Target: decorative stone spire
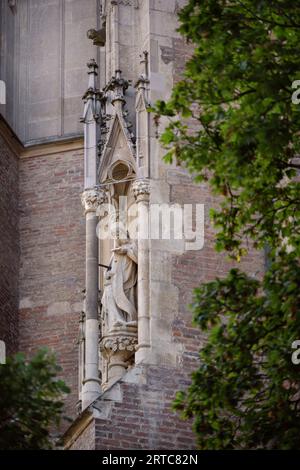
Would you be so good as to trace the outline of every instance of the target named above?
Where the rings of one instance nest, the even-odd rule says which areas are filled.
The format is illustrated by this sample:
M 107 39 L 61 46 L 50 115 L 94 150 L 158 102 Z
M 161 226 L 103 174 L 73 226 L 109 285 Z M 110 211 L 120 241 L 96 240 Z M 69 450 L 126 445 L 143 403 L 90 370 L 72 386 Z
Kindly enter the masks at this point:
M 97 181 L 98 146 L 100 138 L 101 116 L 101 107 L 102 93 L 97 88 L 96 81 L 98 73 L 98 66 L 94 59 L 92 59 L 87 63 L 88 69 L 89 81 L 87 90 L 83 97 L 84 105 L 84 111 L 81 120 L 84 124 L 84 157 L 85 163 L 84 184 L 85 188 L 90 188 L 95 186 Z
M 85 104 L 83 116 L 81 119 L 81 122 L 86 122 L 89 117 L 88 112 L 90 109 L 95 120 L 98 120 L 100 116 L 100 105 L 102 94 L 97 88 L 96 83 L 96 78 L 98 74 L 97 69 L 98 71 L 98 66 L 94 59 L 92 59 L 87 63 L 88 69 L 89 81 L 87 90 L 83 96 L 83 100 Z
M 89 87 L 95 89 L 96 87 L 95 79 L 98 74 L 97 69 L 98 71 L 98 66 L 95 60 L 96 59 L 90 59 L 90 60 L 87 64 L 89 71 L 88 69 L 88 74 L 90 77 Z
M 144 69 L 143 71 L 139 77 L 135 85 L 135 87 L 138 91 L 140 90 L 144 92 L 145 92 L 146 88 L 146 86 L 150 83 L 149 78 L 149 72 L 148 70 L 149 66 L 149 62 L 148 55 L 149 55 L 148 51 L 143 51 L 142 57 L 143 57 L 141 61 L 140 62 L 141 66 L 142 64 Z
M 105 91 L 111 91 L 113 92 L 112 103 L 117 109 L 117 110 L 122 111 L 122 109 L 126 101 L 125 98 L 125 92 L 128 88 L 130 82 L 120 76 L 122 74 L 121 70 L 116 70 L 114 75 L 108 83 L 106 87 L 105 86 Z

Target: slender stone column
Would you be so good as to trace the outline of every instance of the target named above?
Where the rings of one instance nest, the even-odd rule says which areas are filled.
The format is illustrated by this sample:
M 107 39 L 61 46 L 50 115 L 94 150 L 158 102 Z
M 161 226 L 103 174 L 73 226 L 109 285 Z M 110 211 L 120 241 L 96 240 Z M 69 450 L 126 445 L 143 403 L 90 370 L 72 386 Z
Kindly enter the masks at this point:
M 96 80 L 98 67 L 95 60 L 91 59 L 87 64 L 88 68 L 89 83 L 88 88 L 83 98 L 84 102 L 84 110 L 82 120 L 84 127 L 84 191 L 82 195 L 82 202 L 85 211 L 86 225 L 86 284 L 85 307 L 85 352 L 84 356 L 85 362 L 82 375 L 83 376 L 81 393 L 82 409 L 84 409 L 99 396 L 100 391 L 98 347 L 99 335 L 98 312 L 98 288 L 99 284 L 98 279 L 98 240 L 96 230 L 98 221 L 98 217 L 96 213 L 98 206 L 102 202 L 103 196 L 96 188 L 97 180 L 97 165 L 98 161 L 97 148 L 100 136 L 101 116 L 101 94 L 96 86 Z
M 137 282 L 138 298 L 138 344 L 136 349 L 135 362 L 137 363 L 146 362 L 150 347 L 150 328 L 149 305 L 150 296 L 149 289 L 149 211 L 150 181 L 147 179 L 142 179 L 134 181 L 132 188 L 137 203 L 138 209 L 139 237 L 138 242 L 138 278 Z
M 98 309 L 98 270 L 98 240 L 96 230 L 97 229 L 98 217 L 96 213 L 98 206 L 105 200 L 105 193 L 95 188 L 85 190 L 82 195 L 82 203 L 84 207 L 86 220 L 86 286 L 85 309 L 85 369 L 82 392 L 82 408 L 83 410 L 99 396 L 101 391 L 99 375 L 99 332 Z

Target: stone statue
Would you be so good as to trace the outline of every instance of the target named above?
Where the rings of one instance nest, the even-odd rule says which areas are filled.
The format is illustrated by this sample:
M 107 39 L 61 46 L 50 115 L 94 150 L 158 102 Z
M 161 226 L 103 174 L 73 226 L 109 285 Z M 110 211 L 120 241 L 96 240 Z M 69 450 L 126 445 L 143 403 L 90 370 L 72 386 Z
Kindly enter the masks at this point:
M 136 295 L 137 271 L 137 253 L 136 244 L 126 236 L 126 238 L 117 240 L 117 247 L 113 249 L 109 267 L 105 274 L 104 290 L 102 300 L 105 326 L 108 332 L 115 327 L 137 326 Z

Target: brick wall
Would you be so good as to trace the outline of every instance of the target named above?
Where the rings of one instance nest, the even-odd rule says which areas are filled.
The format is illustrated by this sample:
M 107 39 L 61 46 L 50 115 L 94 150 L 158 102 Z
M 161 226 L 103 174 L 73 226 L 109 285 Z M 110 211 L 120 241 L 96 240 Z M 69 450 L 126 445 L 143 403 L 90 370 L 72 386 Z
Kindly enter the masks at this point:
M 139 384 L 121 381 L 121 391 L 122 401 L 113 403 L 108 420 L 96 419 L 96 450 L 113 449 L 152 449 L 156 450 L 163 449 L 195 449 L 195 438 L 191 429 L 191 423 L 180 420 L 177 414 L 171 410 L 171 406 L 176 390 L 182 387 L 186 387 L 189 382 L 188 376 L 183 369 L 175 369 L 156 366 L 145 366 L 143 372 L 145 376 L 145 384 Z
M 76 413 L 76 403 L 78 399 L 77 370 L 78 364 L 77 343 L 79 314 L 82 308 L 82 291 L 85 286 L 85 224 L 80 200 L 83 178 L 83 150 L 77 150 L 36 157 L 22 158 L 20 162 L 20 240 L 21 254 L 20 277 L 20 349 L 30 356 L 40 347 L 46 346 L 54 350 L 63 369 L 62 376 L 73 392 L 66 398 L 66 411 L 68 416 L 73 417 Z
M 264 259 L 261 253 L 250 248 L 248 255 L 239 264 L 230 262 L 226 253 L 216 253 L 215 248 L 215 233 L 209 215 L 210 208 L 218 208 L 218 199 L 212 196 L 206 184 L 193 185 L 190 176 L 179 170 L 177 175 L 175 170 L 170 172 L 169 180 L 172 184 L 171 189 L 171 202 L 181 204 L 204 204 L 205 211 L 204 232 L 204 247 L 200 250 L 191 250 L 179 255 L 173 255 L 172 279 L 179 292 L 179 307 L 177 315 L 174 320 L 172 332 L 174 341 L 182 344 L 184 349 L 182 360 L 187 368 L 193 370 L 196 366 L 196 362 L 200 345 L 204 337 L 200 330 L 192 327 L 192 314 L 189 306 L 192 300 L 194 289 L 202 284 L 213 280 L 217 277 L 224 277 L 233 266 L 245 271 L 249 274 L 257 277 L 262 274 L 264 267 Z
M 18 279 L 19 257 L 18 215 L 18 158 L 8 146 L 6 142 L 0 134 L 0 339 L 6 342 L 7 355 L 17 351 L 18 341 Z
M 195 369 L 200 345 L 205 336 L 199 330 L 192 327 L 192 314 L 189 308 L 193 295 L 193 290 L 202 283 L 211 281 L 218 277 L 225 276 L 232 267 L 237 267 L 254 276 L 260 276 L 264 269 L 264 260 L 262 254 L 250 248 L 249 253 L 239 265 L 229 261 L 226 253 L 216 253 L 215 248 L 215 233 L 209 215 L 210 209 L 219 207 L 220 200 L 212 195 L 207 184 L 194 184 L 190 175 L 181 168 L 168 170 L 168 182 L 171 186 L 170 193 L 170 203 L 187 204 L 204 204 L 205 217 L 204 238 L 204 246 L 202 250 L 194 251 L 187 251 L 179 256 L 173 255 L 172 279 L 179 292 L 179 306 L 178 313 L 173 323 L 172 334 L 175 342 L 182 344 L 184 349 L 182 360 L 186 368 L 191 370 Z M 184 71 L 186 61 L 190 58 L 194 47 L 183 38 L 175 38 L 172 43 L 174 60 L 173 69 L 173 80 L 174 84 L 180 79 Z M 189 124 L 191 130 L 194 126 L 198 129 L 198 123 L 190 119 Z

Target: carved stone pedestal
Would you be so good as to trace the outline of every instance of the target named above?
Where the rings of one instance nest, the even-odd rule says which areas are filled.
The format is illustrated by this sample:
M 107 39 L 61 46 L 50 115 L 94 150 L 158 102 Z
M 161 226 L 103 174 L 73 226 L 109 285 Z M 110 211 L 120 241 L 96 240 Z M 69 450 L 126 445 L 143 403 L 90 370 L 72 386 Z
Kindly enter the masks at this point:
M 123 324 L 125 325 L 116 326 L 110 330 L 108 334 L 102 337 L 100 343 L 100 350 L 105 363 L 105 369 L 102 378 L 102 389 L 105 390 L 111 386 L 115 382 L 123 376 L 129 366 L 134 363 L 134 356 L 137 343 L 137 326 Z

